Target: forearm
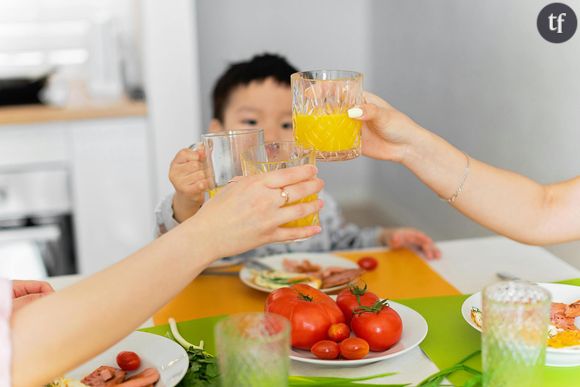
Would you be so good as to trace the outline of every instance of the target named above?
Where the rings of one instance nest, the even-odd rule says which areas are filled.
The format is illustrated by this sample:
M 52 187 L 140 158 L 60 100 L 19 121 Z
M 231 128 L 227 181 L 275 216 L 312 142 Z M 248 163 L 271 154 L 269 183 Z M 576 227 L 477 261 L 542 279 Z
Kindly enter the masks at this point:
M 547 226 L 553 222 L 554 204 L 550 199 L 550 189 L 518 174 L 493 167 L 470 158 L 470 168 L 461 193 L 452 205 L 462 213 L 495 232 L 526 243 L 541 244 L 563 241 L 567 236 Z M 442 198 L 451 198 L 461 183 L 466 169 L 466 156 L 443 139 L 422 129 L 418 129 L 416 137 L 408 147 L 402 162 L 407 167 Z
M 195 202 L 188 198 L 184 197 L 177 192 L 173 197 L 172 205 L 173 209 L 174 217 L 177 222 L 181 223 L 188 219 L 197 213 L 202 204 L 201 202 Z
M 192 238 L 192 229 L 180 228 L 160 238 L 116 265 L 58 293 L 34 302 L 14 315 L 12 321 L 13 367 L 14 386 L 41 385 L 53 377 L 69 370 L 104 350 L 136 328 L 184 287 L 213 259 L 203 238 Z M 175 270 L 168 270 L 167 265 L 173 266 Z

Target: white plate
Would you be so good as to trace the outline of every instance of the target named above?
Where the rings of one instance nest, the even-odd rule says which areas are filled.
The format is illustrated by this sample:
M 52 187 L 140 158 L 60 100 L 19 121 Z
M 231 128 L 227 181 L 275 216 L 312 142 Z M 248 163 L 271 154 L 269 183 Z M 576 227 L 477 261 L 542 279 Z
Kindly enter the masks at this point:
M 178 384 L 187 371 L 189 362 L 186 351 L 177 343 L 167 338 L 154 334 L 136 331 L 132 333 L 121 341 L 101 354 L 74 370 L 65 374 L 65 376 L 80 380 L 102 365 L 110 366 L 118 368 L 116 361 L 117 354 L 122 351 L 132 351 L 138 354 L 141 359 L 141 367 L 136 371 L 130 373 L 140 373 L 143 369 L 153 367 L 159 371 L 160 375 L 160 380 L 156 383 L 156 387 L 173 387 Z
M 289 253 L 285 254 L 278 254 L 256 259 L 271 267 L 276 270 L 283 271 L 283 260 L 288 259 L 301 261 L 307 259 L 314 264 L 320 265 L 323 268 L 331 266 L 348 268 L 349 269 L 354 269 L 359 268 L 357 264 L 345 258 L 336 255 L 323 253 Z M 241 281 L 248 286 L 257 290 L 269 293 L 274 290 L 257 285 L 253 281 L 252 270 L 244 266 L 241 270 L 239 274 Z M 344 288 L 348 286 L 348 283 L 338 286 L 320 290 L 326 293 L 331 293 Z
M 580 348 L 573 349 L 565 348 L 555 348 L 547 347 L 546 356 L 546 365 L 550 366 L 561 367 L 580 366 Z M 552 296 L 552 302 L 560 302 L 568 304 L 580 299 L 580 286 L 558 284 L 542 283 L 537 284 L 541 286 L 550 292 Z M 463 317 L 467 323 L 477 330 L 481 332 L 481 329 L 471 320 L 471 307 L 482 309 L 481 292 L 477 292 L 466 299 L 462 305 L 461 312 Z
M 400 340 L 396 345 L 385 351 L 381 352 L 370 352 L 365 358 L 357 360 L 348 360 L 344 359 L 334 360 L 324 360 L 316 358 L 312 353 L 308 351 L 291 348 L 290 353 L 290 358 L 296 361 L 320 365 L 331 366 L 339 366 L 343 367 L 356 366 L 377 362 L 399 356 L 409 351 L 419 345 L 427 335 L 428 327 L 426 320 L 416 311 L 404 305 L 389 300 L 389 306 L 395 310 L 400 315 L 403 326 L 403 332 Z
M 208 264 L 207 268 L 215 269 L 228 267 L 240 264 L 243 260 L 243 258 L 235 256 L 236 257 L 229 257 L 223 258 L 213 262 L 209 265 Z

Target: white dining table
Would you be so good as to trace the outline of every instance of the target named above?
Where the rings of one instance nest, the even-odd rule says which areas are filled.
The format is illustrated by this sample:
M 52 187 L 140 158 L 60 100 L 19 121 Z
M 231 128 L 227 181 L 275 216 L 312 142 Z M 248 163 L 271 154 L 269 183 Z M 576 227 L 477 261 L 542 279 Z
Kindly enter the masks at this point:
M 498 236 L 490 237 L 442 241 L 437 243 L 442 253 L 442 259 L 427 261 L 434 270 L 462 293 L 469 294 L 477 292 L 487 285 L 499 280 L 497 274 L 501 272 L 511 276 L 535 282 L 550 282 L 580 277 L 580 270 L 572 266 L 541 247 L 525 245 Z M 365 383 L 407 383 L 416 384 L 439 370 L 436 366 L 418 347 L 400 356 L 363 366 L 336 368 L 330 369 L 326 366 L 320 366 L 292 361 L 290 373 L 295 375 L 316 376 L 360 377 L 396 371 L 396 375 L 368 381 Z M 70 285 L 83 278 L 82 275 L 49 278 L 49 282 L 58 290 Z M 150 318 L 142 327 L 153 325 Z

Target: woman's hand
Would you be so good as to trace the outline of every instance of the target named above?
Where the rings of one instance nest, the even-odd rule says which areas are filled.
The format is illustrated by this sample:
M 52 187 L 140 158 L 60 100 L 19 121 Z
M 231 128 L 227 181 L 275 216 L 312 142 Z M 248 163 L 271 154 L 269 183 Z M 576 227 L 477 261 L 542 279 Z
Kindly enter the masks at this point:
M 398 162 L 403 162 L 404 157 L 412 140 L 416 139 L 418 134 L 424 132 L 421 127 L 407 116 L 394 108 L 378 96 L 365 92 L 364 96 L 367 103 L 349 110 L 348 113 L 351 118 L 363 121 L 362 134 L 362 148 L 363 154 L 369 157 L 382 160 L 388 160 Z
M 265 244 L 308 238 L 320 232 L 320 226 L 310 226 L 298 228 L 287 228 L 279 226 L 318 211 L 322 206 L 320 199 L 309 202 L 286 205 L 286 201 L 282 195 L 283 190 L 288 194 L 288 203 L 293 203 L 310 195 L 318 193 L 324 185 L 322 180 L 316 177 L 317 169 L 311 165 L 280 170 L 259 175 L 238 178 L 226 186 L 211 200 L 204 205 L 195 216 L 182 225 L 186 226 L 189 221 L 210 231 L 208 234 L 218 258 L 238 254 Z
M 54 290 L 50 284 L 44 281 L 26 280 L 12 280 L 13 300 L 13 310 L 15 311 L 29 303 L 54 292 Z
M 441 258 L 441 253 L 431 238 L 423 232 L 413 228 L 402 227 L 398 228 L 384 229 L 380 236 L 381 245 L 382 244 L 392 249 L 407 248 L 419 250 L 428 260 Z

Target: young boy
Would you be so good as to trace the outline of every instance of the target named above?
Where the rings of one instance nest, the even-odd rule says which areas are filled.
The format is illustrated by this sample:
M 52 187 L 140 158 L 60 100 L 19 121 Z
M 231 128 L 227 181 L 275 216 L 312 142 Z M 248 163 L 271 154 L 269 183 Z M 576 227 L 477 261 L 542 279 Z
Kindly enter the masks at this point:
M 290 86 L 290 75 L 298 71 L 282 57 L 264 53 L 249 60 L 232 64 L 218 80 L 213 91 L 212 99 L 213 107 L 213 118 L 209 127 L 209 132 L 247 128 L 264 128 L 265 141 L 293 141 L 292 124 L 292 96 Z M 440 252 L 429 237 L 420 231 L 410 228 L 385 228 L 379 227 L 361 228 L 351 223 L 346 223 L 335 200 L 327 192 L 322 191 L 319 195 L 326 205 L 320 212 L 321 233 L 305 241 L 286 244 L 268 245 L 246 253 L 245 256 L 262 256 L 279 253 L 296 252 L 315 252 L 383 246 L 394 248 L 408 247 L 419 249 L 428 259 L 439 258 Z M 184 149 L 178 152 L 170 167 L 169 178 L 176 192 L 165 199 L 157 206 L 156 213 L 158 232 L 162 234 L 195 214 L 204 202 L 204 193 L 207 188 L 207 182 L 201 166 L 199 153 L 190 149 Z

